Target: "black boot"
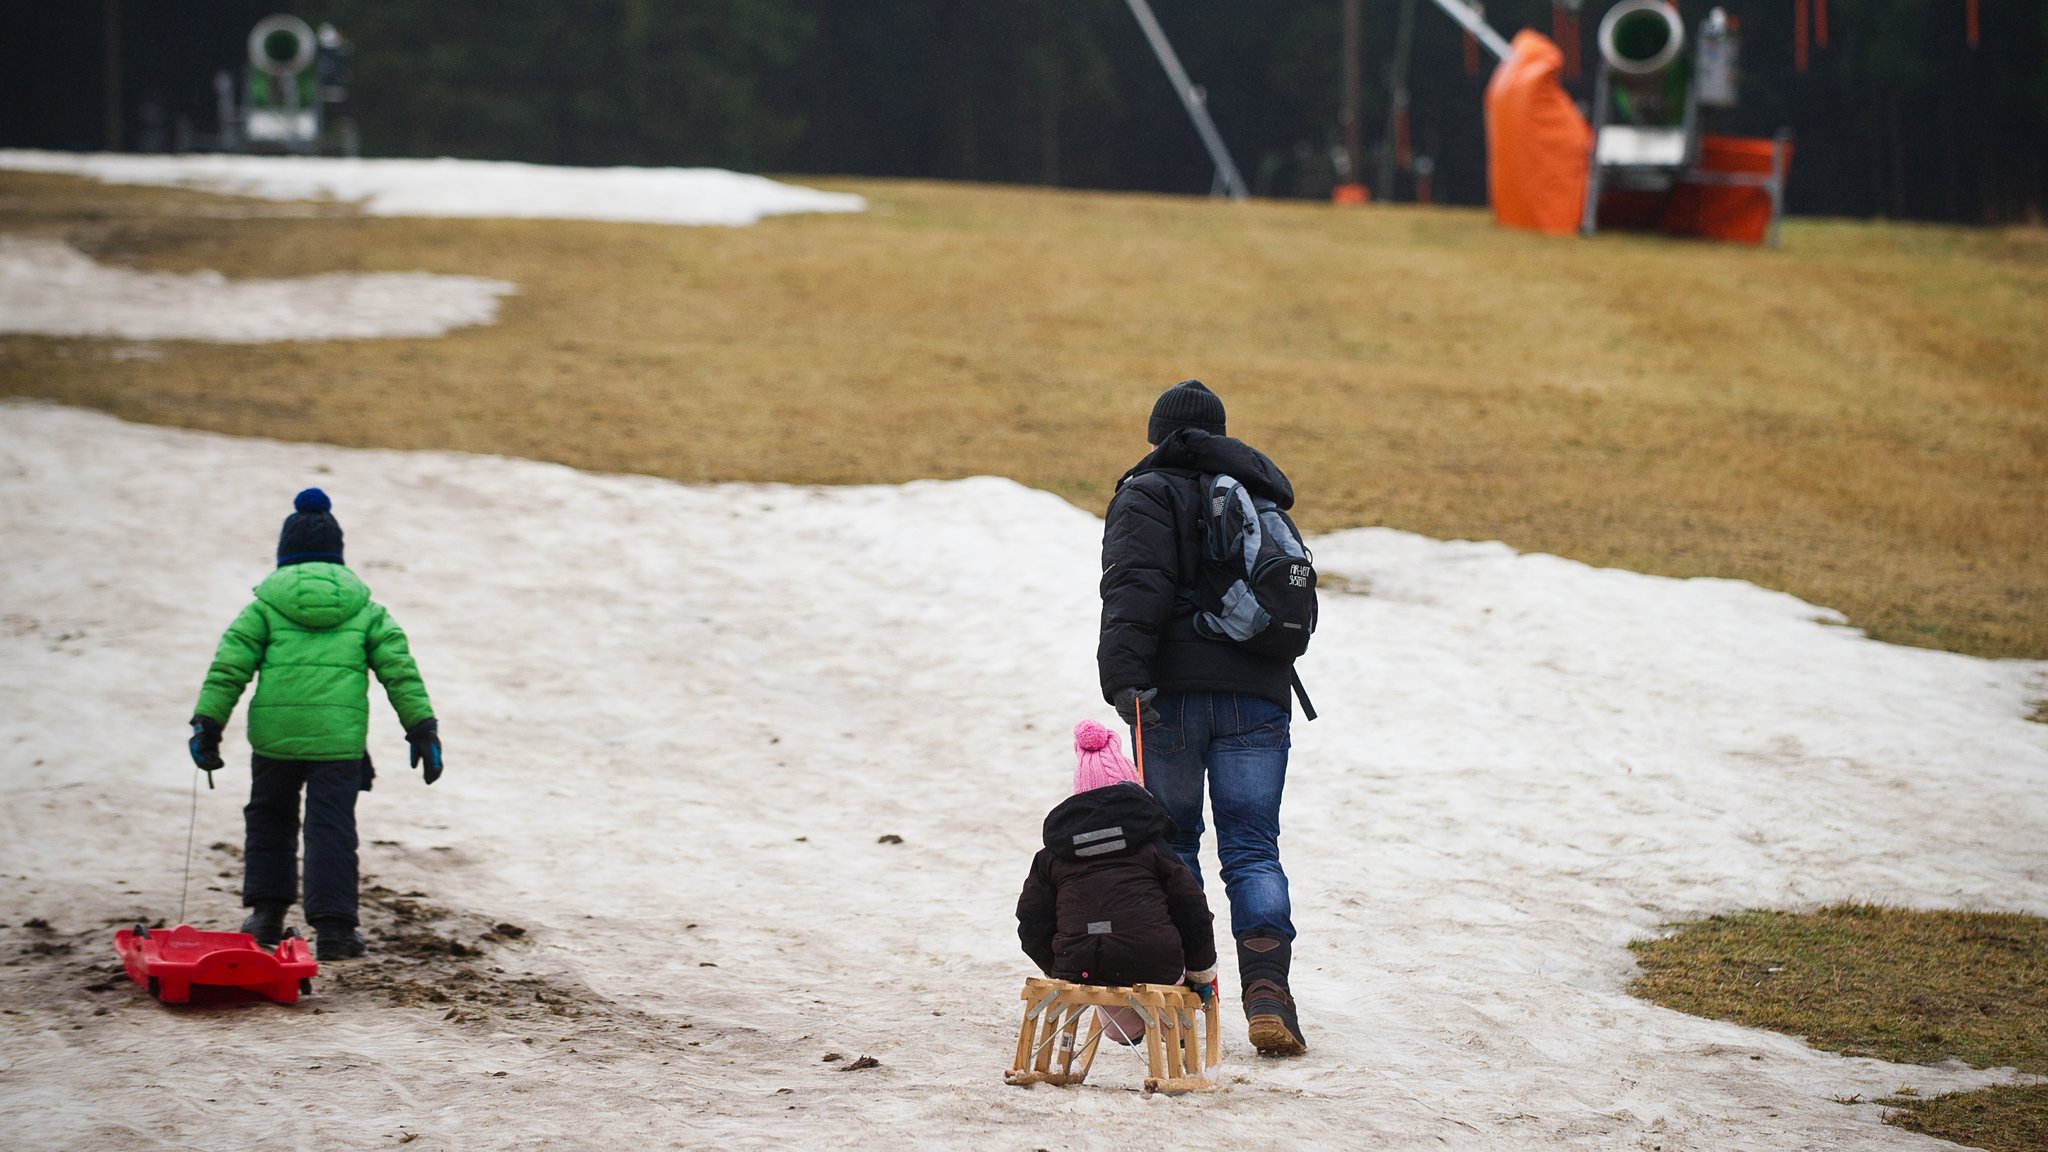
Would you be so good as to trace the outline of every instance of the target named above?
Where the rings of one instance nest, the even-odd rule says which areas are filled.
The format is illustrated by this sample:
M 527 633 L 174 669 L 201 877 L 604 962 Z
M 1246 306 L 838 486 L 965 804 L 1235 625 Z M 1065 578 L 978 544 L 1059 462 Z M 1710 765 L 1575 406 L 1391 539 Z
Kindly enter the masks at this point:
M 366 954 L 367 946 L 364 938 L 353 924 L 339 921 L 325 921 L 315 925 L 316 935 L 315 954 L 318 961 L 334 961 L 357 958 Z
M 1238 942 L 1238 956 L 1244 1008 L 1248 1021 L 1251 1044 L 1263 1055 L 1275 1056 L 1298 1055 L 1307 1050 L 1288 983 L 1291 954 L 1291 942 L 1271 937 L 1252 936 Z
M 259 901 L 251 905 L 252 911 L 242 924 L 241 931 L 253 937 L 258 946 L 265 950 L 274 950 L 281 941 L 284 931 L 284 920 L 290 904 L 271 901 Z

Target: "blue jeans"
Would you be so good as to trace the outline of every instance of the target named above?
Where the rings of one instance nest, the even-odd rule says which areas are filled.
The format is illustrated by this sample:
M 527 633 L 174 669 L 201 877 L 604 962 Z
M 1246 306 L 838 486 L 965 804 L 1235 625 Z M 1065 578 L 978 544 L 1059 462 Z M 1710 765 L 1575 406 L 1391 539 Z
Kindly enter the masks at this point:
M 1171 846 L 1201 882 L 1198 853 L 1205 826 L 1203 815 L 1205 781 L 1216 826 L 1219 862 L 1230 906 L 1232 937 L 1270 936 L 1292 941 L 1294 935 L 1287 881 L 1278 856 L 1279 817 L 1290 743 L 1289 709 L 1258 696 L 1236 693 L 1161 694 L 1153 703 L 1161 718 L 1142 731 L 1146 788 L 1165 806 L 1180 831 Z

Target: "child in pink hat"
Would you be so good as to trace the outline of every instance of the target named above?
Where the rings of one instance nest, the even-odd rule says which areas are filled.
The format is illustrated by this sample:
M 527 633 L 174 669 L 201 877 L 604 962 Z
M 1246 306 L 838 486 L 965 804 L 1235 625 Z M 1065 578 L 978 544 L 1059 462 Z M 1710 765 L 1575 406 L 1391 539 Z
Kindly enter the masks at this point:
M 1206 998 L 1213 993 L 1217 957 L 1212 916 L 1198 882 L 1167 844 L 1178 830 L 1163 806 L 1139 784 L 1137 770 L 1122 753 L 1118 736 L 1101 724 L 1084 720 L 1075 727 L 1076 766 L 1073 795 L 1050 811 L 1043 825 L 1043 847 L 1036 855 L 1018 903 L 1019 936 L 1024 950 L 1049 977 L 1105 986 L 1186 983 Z M 1143 1020 L 1131 1009 L 1098 1009 L 1108 1037 L 1133 1044 L 1143 1036 Z

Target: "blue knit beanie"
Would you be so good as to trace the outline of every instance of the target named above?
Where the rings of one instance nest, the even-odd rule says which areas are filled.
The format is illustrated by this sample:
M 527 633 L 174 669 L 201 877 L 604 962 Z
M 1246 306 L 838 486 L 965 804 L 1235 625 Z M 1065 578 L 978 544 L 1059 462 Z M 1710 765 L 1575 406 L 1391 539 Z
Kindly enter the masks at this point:
M 331 511 L 331 500 L 320 488 L 309 488 L 300 492 L 294 500 L 295 512 L 284 520 L 277 549 L 277 563 L 279 567 L 308 562 L 343 563 L 343 531 Z

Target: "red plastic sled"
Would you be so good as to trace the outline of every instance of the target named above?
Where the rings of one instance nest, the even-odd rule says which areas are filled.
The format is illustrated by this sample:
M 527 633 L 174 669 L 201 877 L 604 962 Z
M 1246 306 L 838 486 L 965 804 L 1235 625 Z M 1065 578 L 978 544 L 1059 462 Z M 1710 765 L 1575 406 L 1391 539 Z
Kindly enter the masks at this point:
M 264 952 L 249 933 L 201 931 L 185 925 L 153 933 L 139 923 L 135 928 L 118 930 L 113 944 L 130 977 L 162 1003 L 188 1003 L 194 986 L 241 988 L 282 1004 L 294 1004 L 302 992 L 310 992 L 310 980 L 319 970 L 305 941 L 292 930 L 273 952 Z

